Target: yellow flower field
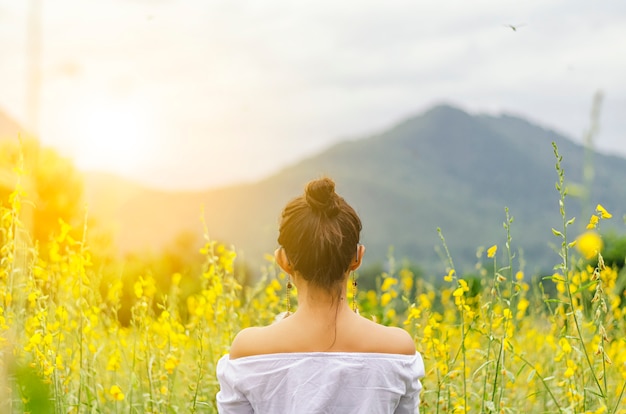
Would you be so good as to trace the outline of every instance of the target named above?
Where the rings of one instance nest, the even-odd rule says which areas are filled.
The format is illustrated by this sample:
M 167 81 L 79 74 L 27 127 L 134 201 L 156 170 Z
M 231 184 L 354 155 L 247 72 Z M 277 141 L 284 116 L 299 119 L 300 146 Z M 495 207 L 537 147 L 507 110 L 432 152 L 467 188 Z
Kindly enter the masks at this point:
M 209 239 L 201 250 L 204 260 L 198 292 L 183 294 L 181 273 L 171 274 L 170 291 L 160 291 L 149 272 L 137 279 L 131 290 L 134 295 L 129 323 L 121 323 L 118 314 L 123 283 L 121 279 L 103 279 L 101 270 L 93 265 L 94 254 L 85 241 L 73 239 L 70 226 L 60 221 L 55 238 L 44 244 L 31 242 L 19 220 L 22 198 L 19 185 L 0 213 L 0 413 L 174 413 L 216 413 L 215 396 L 218 389 L 214 367 L 238 331 L 246 326 L 271 323 L 276 315 L 285 310 L 285 275 L 269 260 L 262 280 L 252 287 L 241 287 L 234 269 L 235 252 Z M 596 228 L 611 215 L 599 204 L 589 222 L 588 233 L 568 235 L 573 220 L 565 215 L 563 175 L 561 171 L 557 185 L 561 198 L 562 228 L 552 230 L 561 247 L 561 263 L 556 263 L 554 274 L 541 276 L 527 275 L 516 265 L 510 241 L 484 249 L 481 289 L 458 273 L 450 256 L 448 269 L 442 269 L 436 287 L 401 267 L 381 274 L 377 291 L 358 291 L 360 313 L 384 324 L 402 326 L 414 335 L 416 347 L 423 355 L 426 367 L 421 413 L 497 412 L 502 413 L 626 413 L 626 299 L 618 284 L 617 269 L 604 265 L 601 254 L 602 243 Z M 508 234 L 512 220 L 506 212 L 505 228 Z M 554 294 L 543 291 L 537 286 L 553 286 Z M 586 264 L 595 257 L 598 266 Z

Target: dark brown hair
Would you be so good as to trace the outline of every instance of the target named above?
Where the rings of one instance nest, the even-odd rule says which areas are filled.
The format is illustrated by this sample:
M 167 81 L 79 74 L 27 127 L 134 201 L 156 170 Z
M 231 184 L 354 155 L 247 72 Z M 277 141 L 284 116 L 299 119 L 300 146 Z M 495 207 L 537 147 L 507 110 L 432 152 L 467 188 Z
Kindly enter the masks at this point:
M 287 204 L 283 211 L 279 230 L 278 243 L 282 246 L 293 269 L 301 274 L 304 279 L 329 291 L 333 290 L 343 278 L 357 252 L 362 224 L 354 209 L 341 197 L 335 193 L 335 184 L 332 179 L 326 177 L 308 182 L 303 195 L 294 199 Z

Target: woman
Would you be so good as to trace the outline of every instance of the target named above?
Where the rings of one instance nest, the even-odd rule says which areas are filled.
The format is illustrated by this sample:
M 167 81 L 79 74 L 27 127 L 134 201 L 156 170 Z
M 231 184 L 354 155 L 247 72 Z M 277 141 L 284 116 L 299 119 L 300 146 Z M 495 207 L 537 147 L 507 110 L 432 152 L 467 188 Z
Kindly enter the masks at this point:
M 276 262 L 290 277 L 297 289 L 298 310 L 270 326 L 243 329 L 234 339 L 229 354 L 221 358 L 216 369 L 221 389 L 216 396 L 219 412 L 224 414 L 237 413 L 299 414 L 310 413 L 417 413 L 424 365 L 410 335 L 401 328 L 382 326 L 360 316 L 347 304 L 346 293 L 349 275 L 360 266 L 365 249 L 359 242 L 361 222 L 355 211 L 335 191 L 335 184 L 330 178 L 324 178 L 307 183 L 305 194 L 288 203 L 282 213 L 278 241 L 280 246 L 275 252 Z

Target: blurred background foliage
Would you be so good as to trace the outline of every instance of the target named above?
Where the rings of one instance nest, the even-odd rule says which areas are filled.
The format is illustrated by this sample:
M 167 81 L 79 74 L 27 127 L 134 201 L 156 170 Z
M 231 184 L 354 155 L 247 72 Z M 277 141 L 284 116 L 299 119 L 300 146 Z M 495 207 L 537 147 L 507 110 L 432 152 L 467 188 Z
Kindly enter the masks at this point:
M 204 242 L 200 232 L 182 231 L 159 251 L 143 250 L 122 253 L 116 248 L 110 225 L 89 214 L 89 208 L 85 202 L 83 176 L 75 167 L 70 159 L 61 156 L 53 149 L 41 147 L 37 140 L 27 138 L 19 140 L 0 140 L 0 204 L 7 207 L 9 194 L 18 186 L 23 194 L 21 217 L 33 244 L 45 242 L 59 232 L 60 223 L 68 223 L 74 239 L 84 240 L 89 247 L 94 267 L 102 276 L 101 293 L 105 297 L 113 281 L 120 280 L 122 284 L 122 305 L 118 312 L 119 321 L 125 325 L 130 322 L 133 296 L 133 285 L 141 277 L 148 276 L 154 279 L 158 292 L 169 292 L 171 288 L 171 276 L 178 273 L 182 276 L 180 289 L 184 298 L 200 290 L 200 281 L 197 276 L 201 273 L 202 256 L 199 250 Z M 442 284 L 441 278 L 425 270 L 420 264 L 405 258 L 396 264 L 393 247 L 389 247 L 386 261 L 367 262 L 359 271 L 359 289 L 366 292 L 380 290 L 382 281 L 400 268 L 409 271 L 415 280 L 422 279 L 434 287 Z M 612 230 L 604 235 L 604 259 L 608 266 L 616 266 L 620 272 L 619 283 L 622 290 L 626 290 L 626 278 L 624 266 L 626 259 L 626 237 Z M 492 276 L 493 270 L 483 265 L 479 259 L 484 249 L 478 248 L 476 254 L 477 260 L 474 271 L 467 271 L 464 276 L 469 282 L 469 296 L 476 296 Z M 235 262 L 235 274 L 240 284 L 251 286 L 257 281 L 262 270 L 253 267 L 240 257 Z M 541 288 L 548 294 L 555 293 L 554 283 L 544 283 Z M 530 283 L 541 283 L 541 274 L 528 276 Z M 46 260 L 48 252 L 43 249 L 38 254 Z M 221 241 L 220 246 L 231 248 L 227 241 Z M 588 263 L 595 267 L 598 262 L 593 259 Z M 187 309 L 181 305 L 183 317 Z M 414 301 L 415 297 L 407 297 L 408 302 Z
M 62 220 L 76 226 L 84 221 L 83 188 L 83 180 L 81 174 L 70 160 L 60 155 L 53 149 L 41 147 L 37 140 L 29 138 L 19 140 L 0 140 L 0 203 L 7 204 L 9 194 L 13 192 L 18 184 L 26 196 L 22 210 L 22 221 L 28 229 L 34 240 L 45 241 L 58 227 L 58 221 Z

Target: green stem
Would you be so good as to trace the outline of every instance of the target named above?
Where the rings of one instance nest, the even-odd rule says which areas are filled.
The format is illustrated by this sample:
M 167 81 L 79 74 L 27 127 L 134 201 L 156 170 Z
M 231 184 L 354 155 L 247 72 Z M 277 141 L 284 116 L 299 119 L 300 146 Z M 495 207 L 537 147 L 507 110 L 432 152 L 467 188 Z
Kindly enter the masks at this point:
M 491 292 L 492 296 L 491 302 L 489 308 L 489 334 L 488 338 L 487 359 L 489 359 L 493 342 L 493 323 L 494 313 L 493 306 L 497 299 L 497 262 L 494 257 L 493 270 L 493 283 Z M 486 400 L 487 396 L 487 389 L 486 389 L 489 370 L 487 368 L 486 372 L 483 387 L 483 400 L 481 404 L 481 412 L 484 412 L 484 404 Z M 496 365 L 495 372 L 495 381 L 497 381 L 497 372 L 498 368 Z M 495 392 L 495 382 L 494 384 L 494 394 Z M 492 402 L 494 397 L 492 396 Z
M 466 354 L 465 339 L 466 335 L 465 330 L 465 322 L 464 317 L 465 315 L 464 310 L 461 310 L 462 336 L 462 342 L 461 346 L 463 359 L 463 376 L 462 374 L 463 379 L 464 401 L 464 412 L 467 413 L 468 406 L 467 389 L 467 382 L 466 373 L 467 367 Z
M 614 409 L 609 412 L 616 413 L 619 411 L 617 411 L 620 405 L 620 403 L 626 389 L 626 382 L 625 380 L 614 408 Z
M 465 335 L 465 327 L 464 312 L 462 307 L 461 309 L 461 318 L 462 338 L 461 349 L 463 357 L 463 371 L 462 376 L 463 380 L 464 400 L 464 412 L 467 413 L 468 404 L 467 393 L 466 363 Z M 450 268 L 456 271 L 454 265 L 453 261 L 446 242 L 444 237 L 440 228 L 437 228 L 438 233 L 442 242 L 448 261 Z
M 80 315 L 79 320 L 79 362 L 79 370 L 80 376 L 78 392 L 77 405 L 79 412 L 81 406 L 82 396 L 83 380 L 84 376 L 83 345 L 83 322 L 84 316 L 82 313 L 82 279 L 79 274 L 79 301 L 78 299 Z
M 531 363 L 522 356 L 516 353 L 514 355 L 525 363 L 534 370 L 535 374 L 539 377 L 547 392 L 550 396 L 558 409 L 559 412 L 562 412 L 563 410 L 560 406 L 556 398 L 550 389 L 546 382 L 544 378 Z
M 439 408 L 440 404 L 439 403 L 441 395 L 441 388 L 442 382 L 439 369 L 438 368 L 436 364 L 435 365 L 436 369 L 437 381 L 437 402 L 436 406 L 437 408 L 436 413 L 438 414 L 439 412 Z M 435 348 L 434 343 L 431 342 L 432 352 L 433 350 L 433 355 L 435 355 Z
M 585 344 L 581 327 L 576 316 L 576 312 L 574 308 L 573 296 L 570 290 L 569 274 L 568 274 L 566 266 L 565 277 L 565 287 L 568 293 L 569 305 L 572 311 L 572 314 L 578 337 L 582 346 L 583 352 L 584 355 L 591 372 L 591 374 L 597 386 L 599 391 L 602 398 L 606 401 L 607 398 L 597 377 L 592 363 L 587 350 Z M 565 232 L 563 236 L 566 236 Z
M 564 182 L 564 171 L 561 167 L 562 156 L 559 155 L 557 145 L 553 142 L 554 153 L 557 160 L 556 167 L 559 177 L 557 187 L 560 196 L 559 200 L 560 212 L 562 219 L 562 225 L 563 231 L 561 235 L 562 239 L 561 255 L 563 260 L 563 274 L 565 282 L 565 287 L 569 301 L 568 305 L 571 309 L 575 327 L 588 365 L 592 376 L 602 398 L 606 401 L 606 396 L 598 379 L 586 348 L 581 327 L 580 327 L 574 306 L 574 301 L 570 286 L 569 269 L 570 265 L 569 256 L 569 247 L 567 241 L 567 227 L 573 221 L 569 221 L 565 213 L 564 202 L 567 193 Z
M 133 342 L 132 359 L 132 360 L 130 380 L 129 386 L 130 384 L 129 395 L 129 414 L 132 413 L 133 401 L 134 393 L 133 378 L 135 374 L 136 364 L 136 349 L 137 341 L 138 339 L 136 334 L 135 333 Z
M 603 373 L 603 379 L 605 391 L 606 394 L 608 394 L 607 377 L 606 363 L 606 359 L 604 355 L 605 344 L 604 337 L 602 337 L 602 341 L 603 353 L 601 356 L 602 357 Z
M 197 402 L 199 390 L 203 372 L 204 360 L 203 339 L 202 330 L 200 330 L 199 344 L 199 348 L 198 352 L 200 356 L 198 364 L 198 374 L 196 382 L 195 390 L 192 402 L 191 412 L 196 412 L 197 408 Z
M 514 291 L 513 257 L 510 246 L 511 241 L 510 226 L 514 219 L 510 217 L 508 208 L 505 208 L 505 212 L 506 220 L 504 224 L 507 236 L 506 246 L 509 270 L 509 297 L 507 301 L 509 312 L 509 316 L 512 320 L 513 316 L 512 309 L 516 309 L 516 306 L 512 303 L 516 295 Z M 503 329 L 503 336 L 500 349 L 501 349 L 501 354 L 502 366 L 504 369 L 505 363 L 505 349 L 509 320 L 509 319 L 505 317 Z M 498 406 L 502 400 L 504 392 L 504 376 L 501 376 L 500 393 L 498 400 Z

